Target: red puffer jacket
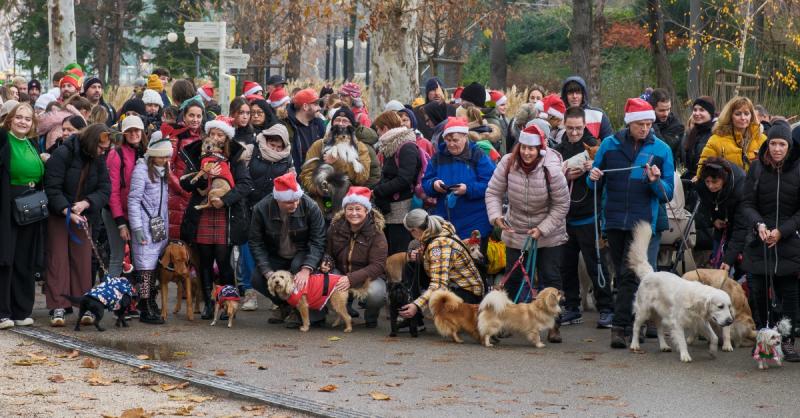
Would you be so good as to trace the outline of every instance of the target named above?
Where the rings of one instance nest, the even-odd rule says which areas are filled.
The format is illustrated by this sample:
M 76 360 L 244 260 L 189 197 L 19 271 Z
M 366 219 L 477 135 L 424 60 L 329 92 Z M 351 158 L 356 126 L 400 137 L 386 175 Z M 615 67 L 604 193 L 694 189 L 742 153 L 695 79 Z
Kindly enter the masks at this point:
M 170 137 L 173 148 L 173 153 L 170 166 L 171 170 L 168 178 L 169 194 L 168 206 L 169 214 L 169 237 L 180 237 L 180 228 L 191 193 L 184 191 L 180 185 L 180 178 L 187 171 L 186 162 L 181 156 L 183 148 L 201 139 L 200 131 L 193 132 L 185 128 L 174 128 L 168 125 L 162 125 L 161 129 L 164 137 Z M 193 167 L 188 170 L 192 172 L 197 170 Z

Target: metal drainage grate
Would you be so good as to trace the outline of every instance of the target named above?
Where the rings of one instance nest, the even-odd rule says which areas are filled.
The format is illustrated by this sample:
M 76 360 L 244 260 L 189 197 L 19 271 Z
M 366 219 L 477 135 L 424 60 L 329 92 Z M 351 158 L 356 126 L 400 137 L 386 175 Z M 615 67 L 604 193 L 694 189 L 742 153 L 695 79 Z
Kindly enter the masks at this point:
M 27 327 L 13 327 L 13 332 L 64 348 L 77 350 L 82 353 L 134 367 L 145 365 L 151 366 L 148 371 L 176 379 L 187 381 L 193 384 L 214 390 L 222 391 L 240 397 L 262 402 L 272 406 L 296 411 L 316 416 L 349 418 L 372 417 L 376 416 L 283 393 L 269 391 L 221 377 L 204 374 L 185 368 L 173 366 L 160 361 L 146 360 L 140 360 L 130 354 L 110 348 L 98 346 L 73 338 L 39 328 Z

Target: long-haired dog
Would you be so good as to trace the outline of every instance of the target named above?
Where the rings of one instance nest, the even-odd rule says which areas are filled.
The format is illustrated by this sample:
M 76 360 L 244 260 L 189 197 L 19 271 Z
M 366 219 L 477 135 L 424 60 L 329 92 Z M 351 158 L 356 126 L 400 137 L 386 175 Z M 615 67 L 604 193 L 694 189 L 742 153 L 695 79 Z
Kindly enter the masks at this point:
M 479 306 L 478 328 L 483 344 L 487 347 L 492 347 L 491 338 L 502 331 L 517 332 L 524 334 L 535 347 L 540 348 L 546 346 L 541 340 L 541 332 L 554 328 L 556 319 L 561 312 L 560 301 L 564 295 L 556 288 L 548 287 L 539 292 L 537 298 L 531 303 L 514 304 L 509 298 L 504 290 L 494 290 L 488 293 Z
M 200 191 L 201 195 L 205 195 L 207 199 L 205 203 L 195 206 L 196 211 L 211 207 L 211 200 L 225 196 L 231 189 L 234 185 L 233 175 L 230 168 L 229 155 L 230 155 L 228 140 L 218 140 L 208 136 L 203 139 L 202 148 L 202 155 L 200 163 L 201 171 L 200 169 L 191 181 L 196 182 L 205 174 L 207 177 L 208 186 Z M 220 169 L 220 174 L 215 176 L 208 174 L 216 164 Z
M 303 289 L 295 289 L 294 277 L 289 271 L 277 270 L 268 278 L 268 289 L 271 294 L 285 301 L 290 305 L 298 309 L 302 323 L 299 331 L 306 332 L 310 329 L 309 309 L 320 310 L 329 302 L 331 307 L 339 316 L 332 326 L 337 327 L 341 319 L 345 325 L 344 332 L 348 333 L 352 331 L 352 317 L 347 313 L 348 291 L 335 290 L 335 284 L 341 276 L 333 274 L 311 274 L 306 285 Z
M 433 317 L 435 326 L 440 335 L 451 338 L 458 343 L 463 343 L 463 340 L 458 336 L 459 332 L 464 331 L 471 335 L 476 341 L 480 342 L 481 338 L 478 328 L 478 313 L 479 305 L 464 303 L 463 299 L 458 296 L 454 293 L 445 289 L 438 289 L 432 293 L 429 302 L 429 307 Z
M 673 342 L 678 346 L 681 362 L 692 362 L 691 357 L 688 352 L 685 329 L 702 329 L 709 343 L 709 353 L 713 358 L 716 354 L 719 340 L 710 323 L 715 323 L 722 328 L 733 324 L 735 316 L 730 297 L 724 291 L 696 282 L 685 280 L 674 274 L 667 272 L 655 272 L 647 260 L 647 252 L 652 233 L 650 223 L 641 222 L 634 227 L 632 240 L 627 261 L 630 267 L 641 280 L 635 296 L 633 311 L 635 317 L 630 349 L 637 352 L 640 348 L 639 343 L 640 329 L 645 322 L 652 319 L 656 324 L 660 349 L 664 351 L 672 351 L 665 339 L 665 329 L 669 329 Z
M 752 316 L 752 312 L 743 289 L 739 283 L 729 277 L 727 271 L 712 269 L 698 269 L 685 273 L 682 277 L 687 280 L 694 281 L 722 290 L 730 296 L 735 315 L 733 324 L 721 328 L 715 323 L 710 323 L 715 330 L 716 334 L 722 338 L 722 351 L 733 351 L 733 345 L 747 347 L 751 347 L 755 344 L 756 336 L 756 326 Z M 687 335 L 687 340 L 693 339 L 694 335 Z M 698 329 L 693 331 L 697 333 Z
M 177 314 L 180 311 L 182 303 L 182 295 L 186 295 L 186 313 L 189 321 L 193 321 L 194 316 L 193 301 L 197 302 L 196 294 L 200 291 L 198 280 L 191 275 L 191 252 L 188 245 L 182 241 L 178 240 L 170 240 L 163 252 L 158 265 L 158 274 L 160 285 L 162 300 L 161 318 L 166 321 L 168 315 L 166 307 L 168 302 L 168 286 L 170 282 L 175 282 L 178 287 L 178 293 L 175 306 L 173 313 Z
M 99 332 L 106 331 L 100 324 L 106 309 L 114 312 L 117 318 L 115 325 L 118 327 L 128 327 L 125 317 L 125 312 L 132 302 L 133 290 L 129 282 L 126 278 L 121 277 L 119 278 L 109 278 L 102 282 L 96 285 L 79 298 L 64 294 L 61 295 L 74 303 L 79 304 L 79 312 L 74 330 L 80 331 L 81 320 L 86 312 L 91 312 L 94 316 L 94 325 Z
M 773 328 L 763 328 L 757 333 L 755 348 L 752 355 L 756 361 L 760 370 L 764 370 L 768 368 L 767 363 L 771 361 L 781 367 L 784 354 L 781 347 L 782 337 L 789 336 L 792 330 L 791 322 L 788 318 L 784 318 Z
M 227 327 L 232 328 L 234 318 L 240 306 L 241 297 L 237 288 L 231 285 L 223 285 L 225 286 L 216 285 L 212 296 L 215 301 L 214 317 L 210 325 L 214 327 L 223 311 L 228 315 L 228 322 Z
M 330 156 L 338 160 L 341 160 L 352 166 L 355 173 L 360 173 L 366 169 L 359 159 L 358 150 L 358 143 L 355 135 L 355 131 L 352 126 L 342 127 L 334 125 L 331 129 L 328 137 L 325 141 L 323 156 Z
M 312 179 L 314 184 L 319 191 L 321 199 L 325 202 L 325 212 L 336 213 L 341 209 L 341 203 L 347 192 L 350 186 L 350 181 L 346 173 L 337 172 L 333 166 L 324 163 L 317 166 L 312 175 Z

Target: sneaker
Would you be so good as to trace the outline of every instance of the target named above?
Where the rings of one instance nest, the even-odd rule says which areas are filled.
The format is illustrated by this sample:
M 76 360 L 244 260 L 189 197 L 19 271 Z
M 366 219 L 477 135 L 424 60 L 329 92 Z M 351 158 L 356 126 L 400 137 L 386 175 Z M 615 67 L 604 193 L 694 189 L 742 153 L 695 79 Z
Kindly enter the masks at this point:
M 600 312 L 599 318 L 597 322 L 597 328 L 610 328 L 612 327 L 612 323 L 614 316 L 613 312 L 609 312 L 603 311 L 605 312 Z
M 410 332 L 409 322 L 407 319 L 403 318 L 398 320 L 398 331 L 401 332 Z M 420 321 L 417 326 L 417 331 L 420 332 L 424 332 L 426 329 L 423 321 Z
M 255 289 L 246 289 L 244 292 L 244 301 L 241 307 L 241 310 L 246 311 L 255 311 L 258 309 L 257 296 Z
M 21 320 L 15 320 L 13 321 L 15 326 L 30 326 L 34 324 L 34 319 L 29 317 L 26 318 Z
M 93 313 L 86 311 L 80 320 L 81 325 L 93 325 L 95 320 L 95 317 Z
M 611 347 L 617 349 L 623 349 L 628 348 L 628 339 L 625 335 L 624 328 L 620 327 L 611 327 Z
M 15 321 L 13 321 L 9 318 L 0 318 L 0 330 L 5 329 L 11 328 L 15 326 Z
M 784 338 L 781 344 L 781 348 L 784 354 L 784 361 L 789 362 L 800 362 L 800 355 L 795 350 L 794 345 L 794 341 L 789 338 Z
M 65 309 L 61 308 L 53 309 L 50 319 L 50 323 L 52 327 L 63 327 L 65 324 Z
M 561 314 L 560 323 L 562 325 L 581 324 L 583 321 L 581 311 L 577 308 L 568 308 Z

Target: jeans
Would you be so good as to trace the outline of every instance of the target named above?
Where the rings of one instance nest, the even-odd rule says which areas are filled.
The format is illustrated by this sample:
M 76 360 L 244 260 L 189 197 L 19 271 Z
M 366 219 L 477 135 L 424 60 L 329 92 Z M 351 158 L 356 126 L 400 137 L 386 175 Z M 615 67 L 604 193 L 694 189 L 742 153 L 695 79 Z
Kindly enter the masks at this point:
M 108 271 L 109 277 L 120 277 L 122 272 L 122 265 L 124 258 L 124 251 L 125 243 L 120 236 L 120 231 L 109 209 L 102 209 L 102 218 L 107 234 L 110 253 L 109 260 Z
M 661 232 L 656 232 L 651 238 L 648 248 L 647 256 L 648 260 L 654 271 L 659 271 L 657 264 L 658 260 L 658 255 L 660 247 L 661 236 Z
M 238 270 L 239 284 L 243 290 L 248 290 L 253 288 L 252 283 L 252 275 L 255 269 L 255 262 L 251 252 L 247 243 L 246 243 L 239 246 L 239 261 Z
M 561 266 L 561 274 L 565 296 L 565 307 L 575 309 L 580 307 L 581 300 L 580 295 L 580 286 L 578 272 L 578 258 L 579 254 L 583 255 L 586 267 L 594 288 L 594 295 L 598 311 L 603 312 L 613 312 L 613 301 L 611 285 L 611 277 L 605 264 L 601 262 L 601 270 L 606 280 L 605 284 L 602 288 L 598 283 L 597 258 L 595 244 L 595 233 L 593 224 L 576 226 L 567 226 L 567 231 L 569 238 L 568 242 L 563 246 L 563 250 Z
M 538 248 L 535 268 L 538 283 L 534 285 L 538 290 L 547 287 L 553 287 L 560 290 L 562 289 L 561 265 L 563 245 L 545 248 Z M 509 297 L 514 300 L 518 293 L 523 280 L 522 270 L 517 268 L 510 276 L 504 287 Z M 508 247 L 506 247 L 506 257 L 507 261 L 506 272 L 512 268 L 521 254 L 521 250 Z M 528 274 L 531 275 L 534 273 L 529 271 Z M 529 279 L 534 280 L 532 276 Z

